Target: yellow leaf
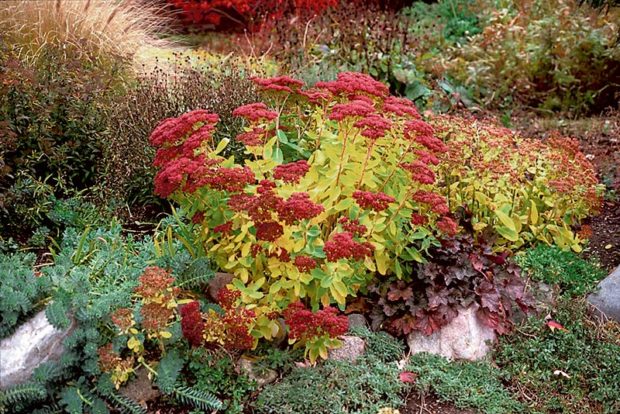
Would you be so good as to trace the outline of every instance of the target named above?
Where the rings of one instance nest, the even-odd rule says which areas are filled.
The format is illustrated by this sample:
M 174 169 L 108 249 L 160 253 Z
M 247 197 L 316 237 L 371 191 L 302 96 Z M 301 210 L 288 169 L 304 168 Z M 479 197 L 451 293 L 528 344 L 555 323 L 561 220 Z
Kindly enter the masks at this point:
M 127 344 L 128 348 L 132 350 L 136 350 L 140 348 L 141 344 L 139 340 L 132 336 L 128 341 Z
M 390 260 L 384 250 L 378 251 L 380 250 L 375 250 L 375 259 L 377 266 L 377 270 L 381 275 L 385 275 L 387 272 L 389 266 Z
M 494 212 L 501 222 L 509 229 L 515 232 L 517 232 L 515 225 L 513 221 L 507 214 L 502 211 L 498 209 Z
M 535 202 L 533 201 L 535 200 L 530 200 L 531 207 L 530 210 L 530 220 L 532 225 L 536 225 L 537 224 L 539 219 L 538 210 Z
M 172 336 L 172 334 L 170 332 L 166 331 L 160 331 L 159 334 L 162 338 L 167 339 L 171 338 Z

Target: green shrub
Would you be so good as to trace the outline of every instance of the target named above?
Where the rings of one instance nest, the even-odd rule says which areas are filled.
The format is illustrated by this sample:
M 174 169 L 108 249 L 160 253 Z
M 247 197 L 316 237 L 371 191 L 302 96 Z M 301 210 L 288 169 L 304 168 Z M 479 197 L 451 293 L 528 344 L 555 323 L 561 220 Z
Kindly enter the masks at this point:
M 22 321 L 41 305 L 40 301 L 49 293 L 49 285 L 46 279 L 35 275 L 34 266 L 36 258 L 34 254 L 21 254 L 5 255 L 0 252 L 0 339 L 10 335 L 18 325 Z
M 404 357 L 405 351 L 405 346 L 402 341 L 399 340 L 384 332 L 373 332 L 364 327 L 356 327 L 351 330 L 352 334 L 365 340 L 366 343 L 365 352 L 371 356 L 386 363 L 400 360 Z
M 542 281 L 548 284 L 559 285 L 562 291 L 571 296 L 578 296 L 587 293 L 593 289 L 599 281 L 607 275 L 606 271 L 602 269 L 591 261 L 587 261 L 578 255 L 570 251 L 564 251 L 556 246 L 549 246 L 541 244 L 533 248 L 529 249 L 521 256 L 515 258 L 520 267 L 526 271 L 533 280 Z
M 401 396 L 406 386 L 399 379 L 399 369 L 394 361 L 384 362 L 373 356 L 369 355 L 357 360 L 354 365 L 347 361 L 329 361 L 317 367 L 296 368 L 279 383 L 268 385 L 259 395 L 254 407 L 257 413 L 286 414 L 314 413 L 319 414 L 342 414 L 346 413 L 375 414 L 383 407 L 400 407 L 403 403 Z
M 51 197 L 63 198 L 90 187 L 96 183 L 101 172 L 101 156 L 108 136 L 106 112 L 118 90 L 117 76 L 123 69 L 122 63 L 108 73 L 85 62 L 64 60 L 62 49 L 55 49 L 50 46 L 42 54 L 41 61 L 32 64 L 24 62 L 15 50 L 6 50 L 4 56 L 0 56 L 0 145 L 0 231 L 25 231 L 42 223 L 53 204 Z
M 607 106 L 617 106 L 620 87 L 617 82 L 609 82 L 620 77 L 620 48 L 617 9 L 611 9 L 606 12 L 598 12 L 576 0 L 534 0 L 523 3 L 508 1 L 485 1 L 485 18 L 488 24 L 482 33 L 474 37 L 469 43 L 451 50 L 444 59 L 443 64 L 449 76 L 472 89 L 476 98 L 491 106 L 504 107 L 512 104 L 513 100 L 523 105 L 536 106 L 546 110 L 560 110 L 578 113 L 604 110 Z
M 432 392 L 438 396 L 440 400 L 454 403 L 455 407 L 473 409 L 486 414 L 503 414 L 523 412 L 523 407 L 512 397 L 510 393 L 502 384 L 502 372 L 486 362 L 451 362 L 444 358 L 439 356 L 421 353 L 411 357 L 407 369 L 417 375 L 415 383 L 415 387 L 423 393 Z
M 256 383 L 243 374 L 237 372 L 233 361 L 229 355 L 214 353 L 210 353 L 203 349 L 198 349 L 191 354 L 188 367 L 195 380 L 194 388 L 219 396 L 226 404 L 225 414 L 238 414 L 243 412 L 244 405 L 248 400 L 250 396 L 256 389 Z
M 529 412 L 546 413 L 564 412 L 569 413 L 616 413 L 620 411 L 620 369 L 620 327 L 614 323 L 600 325 L 587 316 L 585 301 L 566 298 L 562 298 L 558 306 L 557 313 L 552 317 L 563 326 L 567 331 L 549 329 L 544 319 L 537 317 L 531 318 L 513 334 L 501 337 L 499 345 L 494 356 L 496 362 L 505 374 L 515 390 L 521 391 L 516 395 L 528 396 L 521 401 L 528 406 Z

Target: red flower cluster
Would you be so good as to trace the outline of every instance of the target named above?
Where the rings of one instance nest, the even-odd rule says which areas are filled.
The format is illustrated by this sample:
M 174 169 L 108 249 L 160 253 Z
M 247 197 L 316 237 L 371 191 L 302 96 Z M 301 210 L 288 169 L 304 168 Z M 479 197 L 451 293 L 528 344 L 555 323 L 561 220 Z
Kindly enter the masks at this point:
M 358 261 L 371 256 L 375 248 L 370 242 L 358 242 L 354 240 L 352 232 L 343 232 L 334 234 L 329 241 L 325 242 L 323 249 L 329 262 L 335 262 L 341 259 L 352 259 Z
M 306 160 L 302 160 L 280 165 L 275 167 L 273 176 L 275 179 L 279 179 L 287 183 L 298 183 L 301 179 L 309 170 L 309 166 Z
M 288 76 L 277 76 L 279 77 L 265 78 L 254 77 L 250 79 L 261 89 L 268 91 L 283 92 L 294 93 L 292 92 L 297 91 L 304 86 L 304 82 L 299 80 L 294 79 Z
M 224 347 L 231 350 L 243 350 L 252 349 L 255 340 L 251 334 L 251 325 L 257 316 L 252 310 L 248 310 L 243 307 L 236 307 L 235 302 L 240 296 L 240 292 L 236 291 L 232 291 L 225 287 L 218 291 L 218 302 L 224 311 L 224 315 L 220 317 L 224 328 L 225 337 L 224 340 Z
M 242 133 L 236 136 L 236 140 L 242 143 L 247 146 L 258 146 L 263 144 L 266 133 L 265 129 L 258 127 L 253 127 L 250 131 Z
M 400 164 L 401 167 L 411 173 L 412 180 L 413 180 L 422 184 L 433 184 L 436 178 L 434 172 L 428 168 L 427 164 L 419 160 L 411 163 L 404 163 Z
M 265 103 L 259 102 L 260 103 L 255 103 L 244 105 L 235 109 L 233 112 L 233 116 L 242 117 L 252 122 L 256 122 L 262 120 L 266 120 L 270 121 L 275 119 L 279 116 L 277 113 L 268 109 Z
M 348 318 L 344 315 L 339 315 L 338 309 L 331 307 L 327 307 L 314 313 L 308 309 L 300 302 L 296 302 L 289 305 L 283 313 L 286 325 L 289 327 L 289 338 L 295 340 L 306 340 L 323 336 L 327 336 L 334 338 L 345 334 L 348 329 Z
M 199 346 L 208 341 L 205 334 L 213 340 L 230 350 L 240 350 L 251 349 L 254 343 L 254 339 L 251 334 L 251 326 L 256 316 L 254 312 L 241 307 L 236 307 L 235 302 L 241 296 L 239 291 L 231 291 L 227 288 L 223 288 L 218 291 L 217 297 L 218 303 L 224 312 L 222 316 L 214 311 L 207 314 L 200 313 L 200 304 L 196 301 L 188 303 L 180 308 L 182 334 L 192 346 Z
M 417 149 L 413 152 L 418 156 L 418 160 L 426 164 L 429 164 L 438 165 L 440 161 L 439 160 L 436 156 L 426 151 L 419 149 Z
M 206 185 L 215 190 L 233 192 L 241 192 L 247 185 L 255 183 L 256 179 L 254 173 L 248 166 L 243 167 L 229 168 L 222 167 L 210 170 L 197 184 L 199 186 Z
M 196 150 L 206 142 L 210 144 L 212 140 L 212 134 L 219 119 L 218 115 L 202 110 L 195 110 L 182 115 L 177 118 L 169 118 L 161 122 L 155 129 L 149 139 L 152 145 L 158 148 L 154 161 L 154 165 L 160 168 L 155 178 L 155 192 L 162 197 L 167 197 L 179 188 L 186 178 L 188 182 L 198 180 L 202 175 L 206 166 L 206 161 L 203 155 L 196 155 Z M 187 187 L 186 191 L 193 191 L 196 189 Z
M 279 206 L 283 203 L 283 199 L 274 193 L 275 183 L 268 180 L 261 180 L 257 189 L 258 195 L 254 196 L 243 194 L 235 195 L 230 198 L 228 202 L 229 207 L 234 211 L 246 211 L 252 220 L 256 222 L 272 221 L 272 212 L 276 211 Z
M 392 121 L 379 115 L 373 114 L 358 121 L 353 125 L 361 130 L 361 135 L 374 140 L 384 137 L 387 132 L 392 128 Z
M 394 198 L 382 192 L 376 193 L 365 191 L 358 190 L 353 193 L 353 197 L 356 201 L 359 206 L 365 209 L 371 209 L 378 212 L 387 209 L 390 203 L 392 203 L 396 200 Z
M 334 105 L 328 119 L 339 121 L 341 121 L 349 117 L 364 117 L 372 114 L 376 111 L 373 106 L 367 102 L 363 100 L 354 100 L 347 103 L 339 104 Z
M 381 82 L 377 81 L 368 75 L 354 72 L 342 72 L 337 75 L 337 80 L 326 82 L 317 82 L 316 87 L 328 90 L 335 95 L 342 96 L 351 96 L 361 94 L 366 94 L 374 97 L 383 98 L 387 97 L 389 94 L 389 88 Z
M 411 223 L 414 225 L 423 225 L 427 223 L 428 222 L 428 218 L 427 217 L 415 212 L 411 214 Z
M 422 203 L 429 205 L 431 208 L 431 210 L 440 215 L 444 215 L 450 212 L 444 196 L 442 196 L 436 193 L 421 190 L 416 192 L 413 196 L 413 200 Z
M 180 307 L 182 335 L 187 339 L 191 346 L 196 347 L 200 346 L 203 341 L 203 334 L 205 326 L 200 309 L 200 305 L 198 301 L 194 301 Z
M 367 227 L 363 225 L 359 224 L 359 220 L 355 219 L 352 220 L 346 217 L 340 217 L 339 222 L 345 231 L 359 237 L 363 236 L 367 231 Z
M 298 221 L 310 219 L 316 217 L 324 211 L 324 207 L 311 201 L 308 193 L 302 192 L 304 193 L 295 193 L 290 196 L 288 200 L 280 204 L 277 208 L 279 218 L 287 224 L 293 224 Z
M 150 143 L 156 147 L 170 146 L 179 144 L 179 141 L 187 134 L 191 132 L 199 132 L 206 130 L 210 132 L 213 130 L 213 126 L 219 121 L 219 116 L 204 110 L 195 110 L 184 114 L 176 118 L 168 118 L 159 123 L 149 138 Z M 188 150 L 197 148 L 195 139 L 191 139 L 187 146 L 177 145 L 177 152 L 182 153 Z M 186 156 L 191 154 L 185 154 Z
M 294 264 L 300 272 L 308 273 L 309 272 L 315 268 L 316 268 L 317 264 L 316 260 L 308 256 L 305 256 L 301 255 L 294 258 Z
M 384 102 L 383 109 L 385 111 L 393 113 L 399 116 L 407 116 L 418 119 L 420 118 L 419 112 L 415 106 L 412 101 L 406 98 L 400 98 L 391 96 L 386 98 Z
M 260 240 L 272 242 L 276 240 L 284 234 L 283 228 L 278 222 L 274 221 L 267 221 L 265 222 L 259 222 L 255 224 L 256 232 L 256 236 L 257 240 Z
M 444 233 L 449 236 L 453 236 L 457 234 L 458 230 L 458 224 L 450 217 L 445 216 L 436 222 L 437 228 Z
M 213 230 L 215 233 L 230 234 L 232 231 L 232 227 L 233 223 L 230 221 L 214 227 Z
M 331 93 L 327 91 L 314 88 L 304 91 L 300 91 L 300 95 L 305 97 L 312 103 L 318 104 L 327 100 L 331 98 Z

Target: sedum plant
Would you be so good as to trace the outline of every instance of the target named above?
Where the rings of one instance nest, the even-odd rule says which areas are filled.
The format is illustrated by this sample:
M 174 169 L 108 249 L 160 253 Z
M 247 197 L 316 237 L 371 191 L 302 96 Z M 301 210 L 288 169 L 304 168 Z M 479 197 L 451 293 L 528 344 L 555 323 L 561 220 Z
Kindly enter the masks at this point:
M 488 123 L 468 120 L 451 116 L 437 116 L 430 121 L 440 137 L 444 138 L 449 149 L 442 159 L 440 174 L 446 184 L 440 190 L 448 198 L 451 211 L 460 210 L 464 220 L 471 223 L 471 229 L 475 234 L 493 238 L 496 250 L 517 249 L 539 242 L 556 245 L 565 250 L 581 251 L 584 239 L 573 230 L 582 220 L 598 210 L 604 188 L 598 183 L 594 167 L 580 151 L 578 141 L 554 135 L 545 141 L 524 138 L 509 130 Z
M 217 264 L 236 276 L 231 285 L 241 293 L 241 301 L 249 305 L 256 314 L 255 336 L 269 338 L 277 335 L 278 323 L 267 316 L 301 299 L 308 302 L 315 311 L 332 303 L 344 307 L 347 297 L 355 294 L 376 275 L 403 275 L 410 262 L 422 262 L 426 249 L 437 243 L 435 236 L 440 233 L 455 234 L 458 224 L 450 217 L 446 199 L 434 191 L 438 155 L 446 151 L 444 143 L 433 135 L 433 130 L 420 116 L 411 101 L 390 96 L 386 86 L 368 76 L 356 73 L 340 73 L 335 81 L 317 83 L 313 89 L 302 89 L 303 82 L 287 77 L 254 80 L 264 96 L 262 101 L 240 107 L 232 113 L 246 120 L 245 131 L 236 138 L 245 144 L 249 156 L 242 165 L 221 155 L 227 144 L 226 139 L 215 145 L 213 138 L 219 116 L 202 110 L 164 120 L 151 135 L 151 143 L 158 148 L 154 163 L 159 169 L 155 179 L 155 192 L 177 202 L 196 225 L 196 234 Z

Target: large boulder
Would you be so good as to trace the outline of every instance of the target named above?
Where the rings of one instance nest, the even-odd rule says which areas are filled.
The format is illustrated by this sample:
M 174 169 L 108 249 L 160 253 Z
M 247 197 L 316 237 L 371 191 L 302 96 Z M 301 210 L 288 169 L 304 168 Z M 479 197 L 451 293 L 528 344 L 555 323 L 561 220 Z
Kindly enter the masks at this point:
M 41 311 L 32 318 L 20 326 L 11 336 L 0 341 L 0 388 L 7 388 L 28 381 L 36 367 L 45 362 L 59 359 L 64 352 L 63 341 L 75 328 L 74 322 L 67 330 L 58 330 L 50 324 L 45 315 L 45 311 Z
M 496 335 L 493 329 L 488 327 L 481 322 L 476 315 L 477 305 L 473 305 L 468 308 L 460 310 L 457 317 L 438 331 L 428 336 L 416 331 L 408 335 L 407 340 L 410 349 L 413 354 L 424 352 L 440 355 L 450 359 L 478 360 L 484 358 L 491 349 L 491 345 L 496 339 Z
M 363 355 L 365 350 L 366 344 L 364 340 L 356 336 L 345 335 L 340 338 L 342 341 L 342 346 L 338 348 L 329 350 L 329 359 L 336 360 L 342 360 L 351 362 L 355 362 L 359 357 Z
M 588 296 L 588 301 L 599 313 L 606 317 L 614 320 L 620 323 L 620 265 L 608 276 L 599 283 L 597 291 Z

